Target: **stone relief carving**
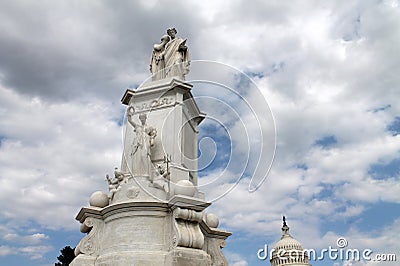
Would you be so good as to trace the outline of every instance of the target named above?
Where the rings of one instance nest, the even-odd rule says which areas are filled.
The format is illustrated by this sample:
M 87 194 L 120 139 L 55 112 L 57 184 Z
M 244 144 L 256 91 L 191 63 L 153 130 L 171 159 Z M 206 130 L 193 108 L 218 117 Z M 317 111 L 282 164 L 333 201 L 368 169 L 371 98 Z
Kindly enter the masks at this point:
M 137 198 L 140 192 L 140 189 L 138 187 L 134 186 L 133 186 L 129 188 L 128 189 L 126 193 L 126 196 L 131 199 Z
M 154 140 L 157 134 L 157 132 L 155 128 L 148 126 L 146 122 L 147 118 L 146 114 L 140 114 L 139 117 L 141 124 L 137 124 L 133 119 L 134 113 L 135 115 L 135 110 L 133 106 L 129 106 L 127 110 L 128 121 L 133 127 L 136 135 L 134 139 L 131 156 L 132 156 L 133 167 L 132 169 L 132 176 L 145 176 L 150 177 L 151 169 L 151 153 L 150 149 L 154 144 Z
M 140 111 L 149 110 L 160 107 L 164 106 L 173 105 L 174 103 L 174 98 L 172 97 L 164 97 L 162 98 L 153 100 L 149 102 L 143 103 L 139 105 L 136 105 L 135 108 L 136 109 Z

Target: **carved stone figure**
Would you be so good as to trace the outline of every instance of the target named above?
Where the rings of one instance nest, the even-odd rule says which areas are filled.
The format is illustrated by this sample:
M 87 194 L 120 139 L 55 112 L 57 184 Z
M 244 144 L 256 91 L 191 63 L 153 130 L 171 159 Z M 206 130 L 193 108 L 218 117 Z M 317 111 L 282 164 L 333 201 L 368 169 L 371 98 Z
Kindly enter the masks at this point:
M 125 173 L 119 170 L 118 171 L 118 167 L 115 167 L 114 170 L 114 177 L 118 182 L 120 184 L 125 181 L 127 180 L 125 179 L 131 175 L 129 173 Z
M 114 180 L 111 179 L 107 173 L 106 175 L 106 179 L 109 185 L 109 194 L 108 196 L 110 200 L 112 200 L 114 196 L 114 194 L 118 191 L 119 185 L 118 180 L 114 179 Z
M 167 193 L 169 193 L 169 184 L 168 177 L 169 173 L 168 170 L 164 167 L 162 165 L 158 164 L 156 167 L 157 173 L 158 174 L 152 181 L 152 185 L 157 188 L 162 189 Z
M 188 47 L 186 45 L 186 38 L 185 40 L 176 37 L 177 31 L 174 27 L 167 29 L 167 34 L 170 36 L 171 40 L 166 44 L 164 53 L 165 67 L 165 75 L 168 79 L 168 77 L 177 77 L 183 80 L 185 75 L 189 72 L 190 59 Z
M 133 106 L 130 106 L 127 110 L 128 121 L 133 127 L 136 135 L 134 139 L 131 156 L 132 156 L 133 167 L 131 170 L 133 176 L 145 176 L 150 177 L 151 163 L 151 154 L 150 147 L 154 145 L 154 139 L 157 133 L 155 128 L 149 127 L 146 123 L 147 118 L 146 114 L 140 114 L 139 117 L 141 124 L 134 123 L 133 117 L 135 113 Z
M 159 44 L 154 44 L 154 47 L 152 55 L 150 62 L 150 71 L 153 75 L 152 76 L 152 80 L 158 80 L 162 79 L 166 77 L 165 72 L 165 63 L 164 56 L 165 48 L 166 44 L 170 41 L 170 37 L 168 35 L 164 35 L 161 39 L 161 43 Z
M 142 265 L 177 266 L 226 266 L 227 262 L 221 250 L 231 233 L 218 228 L 218 216 L 203 213 L 211 203 L 205 200 L 205 194 L 198 188 L 198 145 L 199 125 L 206 115 L 200 111 L 192 92 L 193 84 L 182 80 L 189 69 L 189 54 L 186 41 L 176 37 L 176 29 L 168 29 L 168 36 L 163 36 L 161 43 L 155 46 L 151 62 L 151 71 L 159 81 L 143 82 L 137 89 L 127 89 L 121 101 L 126 107 L 127 121 L 124 130 L 123 152 L 120 170 L 116 168 L 114 172 L 106 176 L 110 193 L 96 191 L 89 197 L 89 206 L 82 207 L 76 218 L 81 224 L 81 232 L 86 234 L 75 249 L 76 256 L 70 266 L 97 266 L 101 265 L 124 266 Z M 157 134 L 162 135 L 157 140 Z
M 115 193 L 120 190 L 120 187 L 121 183 L 126 182 L 128 181 L 125 179 L 131 175 L 128 173 L 124 173 L 120 171 L 119 171 L 117 167 L 115 167 L 114 170 L 114 179 L 111 179 L 107 173 L 106 178 L 106 179 L 109 185 L 109 194 L 108 196 L 110 200 L 112 200 L 114 196 Z

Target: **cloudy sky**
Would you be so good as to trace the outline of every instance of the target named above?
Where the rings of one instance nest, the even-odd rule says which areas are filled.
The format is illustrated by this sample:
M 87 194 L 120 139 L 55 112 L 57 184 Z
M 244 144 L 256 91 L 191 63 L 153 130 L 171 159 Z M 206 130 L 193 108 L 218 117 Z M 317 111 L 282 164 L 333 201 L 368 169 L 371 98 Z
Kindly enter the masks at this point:
M 398 237 L 400 233 L 400 103 L 400 1 L 235 1 L 125 1 L 4 1 L 0 2 L 0 207 L 0 265 L 54 265 L 60 249 L 67 245 L 74 247 L 83 236 L 74 217 L 94 190 L 107 190 L 103 176 L 121 163 L 124 106 L 119 102 L 127 87 L 135 87 L 149 76 L 148 66 L 153 43 L 157 43 L 167 27 L 176 26 L 179 36 L 187 38 L 192 60 L 209 60 L 223 63 L 247 74 L 257 86 L 249 86 L 249 99 L 260 94 L 272 110 L 276 132 L 276 152 L 274 162 L 267 178 L 260 188 L 251 194 L 248 190 L 251 174 L 236 167 L 226 169 L 230 157 L 239 166 L 243 156 L 234 156 L 261 139 L 245 110 L 236 118 L 218 113 L 218 108 L 206 101 L 201 106 L 205 112 L 231 126 L 228 133 L 205 119 L 202 135 L 213 138 L 219 151 L 212 167 L 203 171 L 202 180 L 217 179 L 214 185 L 205 189 L 211 199 L 217 198 L 233 181 L 222 178 L 227 174 L 243 177 L 234 188 L 214 202 L 210 209 L 220 217 L 221 227 L 233 232 L 224 251 L 231 265 L 269 265 L 268 261 L 259 261 L 256 252 L 266 244 L 272 246 L 280 238 L 281 216 L 286 215 L 293 236 L 307 248 L 321 249 L 336 246 L 337 237 L 346 237 L 350 248 L 371 249 L 378 253 L 396 253 L 400 261 Z M 226 97 L 227 91 L 210 90 L 213 98 L 223 98 L 234 107 L 238 98 Z M 343 261 L 313 261 L 313 265 L 348 265 Z M 250 137 L 244 138 L 235 126 L 239 120 Z M 273 131 L 260 125 L 261 130 L 275 142 Z M 268 167 L 270 159 L 268 154 L 260 160 Z M 383 265 L 363 262 L 358 265 Z M 256 156 L 250 152 L 252 162 Z

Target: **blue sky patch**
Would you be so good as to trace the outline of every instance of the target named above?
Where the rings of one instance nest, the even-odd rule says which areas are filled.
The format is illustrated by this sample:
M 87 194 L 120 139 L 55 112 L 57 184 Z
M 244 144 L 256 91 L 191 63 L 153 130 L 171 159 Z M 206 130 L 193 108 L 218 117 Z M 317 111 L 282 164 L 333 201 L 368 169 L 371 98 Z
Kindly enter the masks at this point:
M 369 170 L 368 173 L 370 175 L 375 179 L 385 179 L 393 177 L 398 177 L 400 174 L 400 158 L 397 158 L 385 164 L 383 163 L 378 163 L 371 165 Z
M 357 221 L 357 227 L 361 228 L 363 231 L 367 231 L 371 233 L 376 233 L 374 234 L 379 235 L 383 227 L 389 226 L 397 219 L 400 212 L 400 204 L 394 203 L 381 202 L 377 202 L 368 206 L 361 216 Z
M 0 135 L 0 146 L 1 148 L 3 141 L 7 138 L 4 136 Z
M 223 249 L 223 251 L 241 254 L 246 254 L 246 257 L 242 257 L 248 262 L 248 265 L 270 265 L 269 257 L 265 260 L 259 260 L 257 256 L 257 250 L 264 248 L 264 245 L 267 244 L 270 250 L 276 242 L 280 239 L 281 235 L 281 231 L 280 227 L 276 229 L 276 235 L 273 239 L 270 234 L 269 236 L 262 234 L 254 235 L 248 235 L 244 233 L 239 232 L 235 230 L 235 234 L 231 235 L 227 240 L 227 247 Z
M 335 185 L 331 184 L 323 184 L 323 189 L 318 193 L 319 198 L 332 198 L 335 189 Z
M 199 169 L 199 176 L 207 175 L 210 172 L 218 168 L 225 167 L 228 161 L 226 156 L 232 154 L 232 145 L 229 134 L 226 128 L 212 120 L 211 121 L 213 122 L 206 125 L 200 125 L 199 140 L 209 138 L 215 143 L 215 151 L 210 142 L 205 142 L 205 144 L 199 143 L 198 151 Z M 215 156 L 212 162 L 208 161 L 215 152 Z M 202 171 L 202 168 L 207 165 L 207 166 Z
M 251 78 L 260 78 L 260 79 L 264 77 L 265 76 L 263 72 L 249 72 L 245 71 L 245 74 L 249 76 Z
M 53 265 L 57 262 L 57 258 L 60 254 L 60 250 L 66 246 L 71 246 L 73 249 L 86 234 L 80 233 L 78 223 L 77 226 L 77 230 L 72 231 L 60 229 L 61 230 L 50 230 L 42 228 L 40 225 L 34 222 L 30 222 L 14 231 L 12 229 L 8 232 L 3 232 L 4 235 L 0 235 L 0 246 L 10 247 L 15 250 L 16 254 L 12 254 L 5 256 L 0 256 L 0 264 L 9 266 L 32 265 Z M 43 234 L 48 237 L 43 239 L 35 243 L 23 242 L 24 237 L 32 235 L 37 233 Z M 41 254 L 34 251 L 30 252 L 28 251 L 37 247 L 49 247 L 49 251 L 44 253 L 42 258 L 32 258 L 32 256 Z M 16 234 L 15 239 L 7 239 L 4 237 L 8 234 Z M 74 218 L 71 218 L 71 222 L 73 222 Z
M 125 109 L 121 109 L 120 115 L 119 117 L 114 119 L 113 121 L 117 123 L 118 126 L 122 127 L 124 123 L 125 114 L 126 110 Z
M 247 97 L 245 96 L 248 95 L 249 88 L 250 90 L 254 85 L 249 77 L 241 73 L 239 74 L 235 74 L 235 91 L 240 94 L 241 97 Z
M 388 125 L 387 130 L 394 136 L 396 136 L 400 134 L 400 117 L 398 116 L 396 117 L 395 118 L 393 122 Z
M 302 164 L 298 164 L 297 163 L 296 168 L 306 170 L 304 171 L 308 170 L 308 168 L 307 164 L 303 163 Z
M 335 136 L 333 135 L 329 135 L 331 136 L 326 136 L 322 138 L 317 140 L 314 145 L 321 146 L 324 148 L 329 148 L 333 146 L 333 145 L 337 143 L 337 140 Z

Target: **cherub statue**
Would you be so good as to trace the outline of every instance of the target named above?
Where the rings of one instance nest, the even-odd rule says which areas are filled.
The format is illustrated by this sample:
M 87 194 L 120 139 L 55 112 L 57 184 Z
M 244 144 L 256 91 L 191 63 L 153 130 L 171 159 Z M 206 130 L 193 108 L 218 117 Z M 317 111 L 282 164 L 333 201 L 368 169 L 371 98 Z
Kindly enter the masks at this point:
M 111 179 L 107 173 L 106 175 L 106 179 L 109 185 L 109 194 L 108 196 L 110 200 L 112 200 L 116 192 L 120 190 L 120 186 L 123 182 L 127 182 L 127 179 L 126 179 L 129 175 L 128 173 L 124 173 L 120 171 L 119 171 L 117 167 L 115 167 L 114 170 L 114 179 Z

